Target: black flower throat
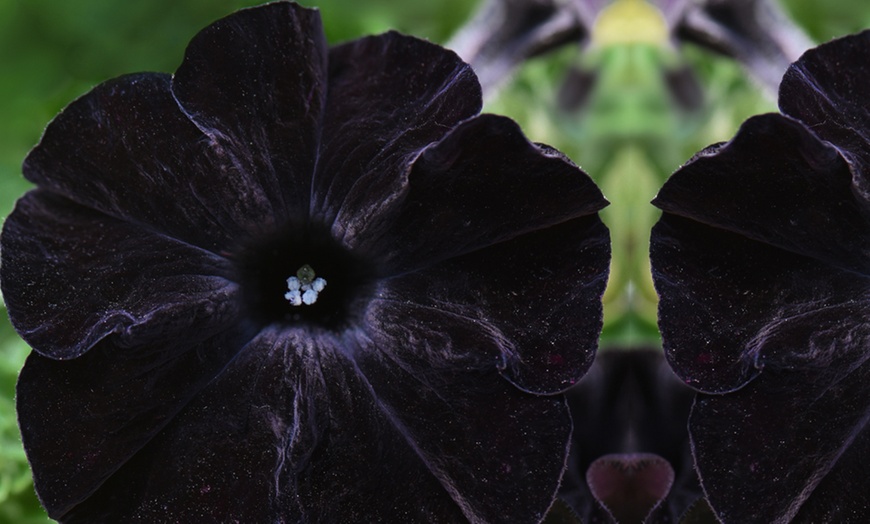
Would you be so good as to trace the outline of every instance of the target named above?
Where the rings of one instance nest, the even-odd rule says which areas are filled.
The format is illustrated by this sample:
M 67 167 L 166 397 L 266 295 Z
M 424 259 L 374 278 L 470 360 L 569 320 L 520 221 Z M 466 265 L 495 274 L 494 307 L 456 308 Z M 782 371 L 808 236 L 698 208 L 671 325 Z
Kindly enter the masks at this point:
M 290 226 L 241 248 L 235 256 L 245 309 L 257 324 L 308 324 L 331 329 L 341 329 L 354 321 L 362 312 L 364 303 L 371 293 L 375 277 L 374 265 L 335 241 L 326 228 L 310 226 Z M 300 270 L 306 273 L 309 269 L 329 284 L 318 293 L 315 303 L 299 305 L 286 297 L 288 290 L 288 278 L 297 276 Z

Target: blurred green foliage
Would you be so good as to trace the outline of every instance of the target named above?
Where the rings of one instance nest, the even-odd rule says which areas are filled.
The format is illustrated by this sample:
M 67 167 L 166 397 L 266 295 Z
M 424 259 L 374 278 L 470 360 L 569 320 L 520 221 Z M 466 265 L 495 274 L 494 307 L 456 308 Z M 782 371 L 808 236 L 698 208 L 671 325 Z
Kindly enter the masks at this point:
M 612 203 L 603 216 L 613 234 L 614 256 L 611 281 L 606 300 L 605 346 L 656 343 L 655 295 L 651 287 L 647 257 L 648 231 L 659 214 L 648 203 L 667 176 L 691 155 L 708 144 L 729 139 L 744 119 L 759 112 L 776 110 L 774 101 L 764 96 L 736 64 L 687 47 L 679 58 L 698 71 L 707 101 L 700 112 L 691 115 L 674 110 L 654 72 L 677 59 L 652 49 L 615 50 L 582 57 L 578 46 L 527 63 L 485 108 L 517 119 L 531 139 L 560 148 L 595 177 Z M 261 3 L 253 0 L 79 0 L 0 0 L 0 218 L 9 214 L 15 199 L 30 186 L 21 177 L 20 164 L 29 149 L 37 142 L 45 125 L 62 107 L 103 80 L 133 71 L 173 71 L 181 60 L 186 43 L 200 28 L 236 9 Z M 457 0 L 410 2 L 402 0 L 309 0 L 300 3 L 320 7 L 330 42 L 338 42 L 362 35 L 395 29 L 443 43 L 470 14 L 476 2 Z M 13 332 L 2 309 L 0 324 L 0 522 L 19 524 L 48 522 L 34 495 L 18 435 L 12 401 L 15 378 L 29 350 Z M 870 8 L 865 0 L 784 0 L 787 12 L 818 42 L 870 27 Z M 600 89 L 583 114 L 567 114 L 556 109 L 556 91 L 569 65 L 604 68 Z

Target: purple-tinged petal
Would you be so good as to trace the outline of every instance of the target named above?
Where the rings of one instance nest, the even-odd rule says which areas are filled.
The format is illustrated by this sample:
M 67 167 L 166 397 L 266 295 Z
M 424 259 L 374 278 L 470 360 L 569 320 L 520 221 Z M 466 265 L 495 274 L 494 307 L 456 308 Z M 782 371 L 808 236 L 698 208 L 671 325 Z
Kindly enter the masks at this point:
M 494 115 L 482 115 L 460 125 L 439 142 L 427 148 L 414 164 L 409 176 L 407 194 L 391 213 L 384 214 L 382 222 L 370 222 L 365 230 L 355 234 L 361 238 L 346 239 L 350 245 L 362 245 L 381 261 L 387 275 L 409 271 L 495 244 L 528 232 L 546 228 L 582 216 L 593 215 L 608 203 L 589 177 L 559 153 L 547 147 L 530 143 L 512 120 Z M 546 257 L 547 251 L 538 251 L 537 256 Z
M 688 218 L 700 223 L 739 234 L 799 255 L 807 256 L 836 267 L 864 273 L 870 268 L 870 231 L 866 205 L 855 196 L 849 167 L 835 146 L 823 141 L 802 123 L 781 115 L 768 114 L 753 117 L 746 121 L 731 142 L 704 150 L 674 174 L 662 188 L 653 203 L 667 213 Z
M 540 522 L 553 500 L 565 467 L 571 423 L 564 399 L 558 396 L 542 397 L 523 392 L 502 379 L 495 369 L 492 343 L 481 334 L 486 329 L 474 322 L 419 306 L 377 299 L 370 310 L 368 338 L 354 355 L 354 360 L 380 406 L 402 433 L 470 522 Z
M 107 337 L 119 347 L 129 348 L 144 343 L 181 339 L 191 344 L 213 335 L 238 315 L 237 286 L 230 280 L 232 273 L 227 261 L 208 252 L 92 210 L 42 190 L 36 190 L 23 197 L 5 223 L 0 250 L 2 254 L 2 286 L 10 317 L 21 336 L 41 354 L 54 359 L 76 358 Z
M 144 447 L 124 464 L 117 464 L 113 474 L 87 499 L 65 513 L 60 521 L 68 523 L 114 522 L 303 522 L 296 503 L 290 504 L 279 495 L 292 498 L 295 485 L 281 485 L 280 471 L 283 466 L 303 469 L 320 444 L 321 434 L 328 428 L 329 412 L 316 413 L 312 407 L 327 400 L 322 379 L 316 377 L 317 366 L 311 361 L 322 348 L 313 341 L 268 327 L 234 354 L 204 388 L 180 412 L 172 414 L 171 422 Z M 112 438 L 104 446 L 117 446 L 118 442 Z
M 273 209 L 275 217 L 263 216 L 265 220 L 304 219 L 308 213 L 312 178 L 315 168 L 326 94 L 327 49 L 319 12 L 287 2 L 278 2 L 255 8 L 242 10 L 214 23 L 196 35 L 189 45 L 183 62 L 173 77 L 172 90 L 182 108 L 220 153 L 223 159 L 233 165 L 247 181 L 247 193 L 263 200 L 256 209 Z M 230 202 L 239 196 L 225 192 L 224 198 Z M 245 212 L 244 217 L 252 219 L 258 217 Z
M 648 516 L 658 507 L 668 494 L 674 479 L 674 472 L 669 463 L 657 455 L 645 453 L 606 455 L 595 460 L 587 470 L 586 479 L 592 493 L 598 502 L 603 505 L 618 523 L 629 523 L 646 522 Z
M 712 508 L 724 522 L 860 522 L 870 510 L 870 500 L 860 471 L 870 458 L 867 425 L 870 418 L 868 297 L 870 293 L 870 219 L 865 182 L 866 141 L 862 90 L 848 79 L 857 66 L 857 79 L 866 76 L 867 34 L 836 41 L 807 54 L 791 69 L 779 102 L 792 116 L 768 115 L 749 120 L 731 143 L 710 148 L 672 176 L 655 202 L 666 212 L 653 231 L 651 250 L 654 278 L 661 297 L 660 325 L 668 357 L 679 375 L 701 391 L 723 395 L 699 397 L 689 423 L 697 469 Z
M 500 380 L 496 373 L 482 374 L 466 384 L 467 371 L 458 367 L 434 391 L 381 355 L 378 348 L 358 337 L 342 340 L 330 334 L 266 329 L 155 439 L 112 477 L 89 499 L 66 514 L 63 522 L 124 521 L 137 519 L 146 521 L 339 522 L 488 522 L 501 519 L 512 522 L 539 522 L 550 503 L 562 468 L 570 421 L 563 401 L 524 394 Z M 539 475 L 550 485 L 541 490 Z M 454 395 L 459 386 L 464 390 L 461 396 Z
M 766 368 L 783 368 L 794 364 L 789 360 L 795 355 L 809 355 L 804 331 L 789 335 L 792 329 L 814 325 L 813 315 L 826 311 L 835 311 L 844 304 L 865 301 L 870 285 L 867 277 L 728 232 L 707 227 L 682 218 L 665 215 L 654 228 L 651 255 L 656 283 L 661 299 L 659 309 L 660 326 L 668 359 L 677 374 L 695 388 L 711 393 L 731 391 L 740 387 L 759 375 Z M 790 336 L 790 343 L 782 347 L 769 345 L 770 338 Z M 803 366 L 815 366 L 809 357 Z
M 864 95 L 870 80 L 870 62 L 867 57 L 870 46 L 870 30 L 859 34 L 838 39 L 808 51 L 785 74 L 780 89 L 779 104 L 783 113 L 801 121 L 822 139 L 834 144 L 849 162 L 853 170 L 854 181 L 866 207 L 870 201 L 870 108 Z
M 429 317 L 442 325 L 437 329 L 455 340 L 456 352 L 478 353 L 480 364 L 492 369 L 498 368 L 505 377 L 521 389 L 532 393 L 550 394 L 562 391 L 574 384 L 586 371 L 592 362 L 602 321 L 601 296 L 605 287 L 609 268 L 609 234 L 597 217 L 581 217 L 547 229 L 518 237 L 431 267 L 387 280 L 380 296 L 393 302 L 396 308 L 405 308 L 409 317 Z M 425 358 L 438 359 L 441 350 L 436 347 L 428 351 L 421 347 L 416 349 Z M 463 341 L 459 331 L 472 338 Z
M 117 218 L 132 222 L 199 247 L 217 252 L 228 249 L 274 221 L 281 210 L 270 206 L 267 189 L 248 173 L 240 172 L 218 145 L 200 131 L 180 110 L 170 91 L 170 76 L 155 74 L 128 75 L 102 84 L 71 104 L 49 124 L 42 139 L 24 161 L 24 176 L 40 187 Z
M 314 188 L 313 212 L 317 220 L 334 226 L 336 237 L 356 236 L 369 219 L 377 216 L 401 195 L 409 165 L 427 145 L 438 140 L 458 123 L 477 114 L 482 104 L 479 85 L 470 68 L 453 53 L 433 44 L 411 37 L 391 32 L 383 35 L 364 38 L 331 48 L 329 54 L 329 86 Z
M 699 396 L 690 419 L 690 430 L 697 464 L 711 505 L 723 522 L 767 522 L 778 524 L 793 522 L 862 522 L 870 512 L 870 496 L 866 482 L 866 469 L 870 456 L 870 358 L 867 350 L 870 345 L 870 330 L 866 322 L 867 303 L 807 319 L 818 326 L 807 325 L 801 330 L 816 354 L 807 356 L 831 363 L 827 369 L 820 361 L 806 371 L 786 370 L 766 373 L 740 391 L 721 396 Z M 835 364 L 838 360 L 850 362 L 848 366 Z
M 22 371 L 17 386 L 17 409 L 22 438 L 33 471 L 34 481 L 40 499 L 50 516 L 57 519 L 90 497 L 95 490 L 173 420 L 174 416 L 217 375 L 250 335 L 242 329 L 234 329 L 206 337 L 194 332 L 192 338 L 200 337 L 197 342 L 184 340 L 140 345 L 134 350 L 104 340 L 81 357 L 68 361 L 57 361 L 32 353 Z
M 794 316 L 836 298 L 827 287 L 850 286 L 849 281 L 870 271 L 870 229 L 860 202 L 854 195 L 849 168 L 835 148 L 819 139 L 799 122 L 780 115 L 764 115 L 748 119 L 732 142 L 703 151 L 669 179 L 653 203 L 667 212 L 653 231 L 651 249 L 654 276 L 660 296 L 660 324 L 668 357 L 678 375 L 706 393 L 736 389 L 756 375 L 763 362 L 757 342 L 768 328 L 787 316 Z

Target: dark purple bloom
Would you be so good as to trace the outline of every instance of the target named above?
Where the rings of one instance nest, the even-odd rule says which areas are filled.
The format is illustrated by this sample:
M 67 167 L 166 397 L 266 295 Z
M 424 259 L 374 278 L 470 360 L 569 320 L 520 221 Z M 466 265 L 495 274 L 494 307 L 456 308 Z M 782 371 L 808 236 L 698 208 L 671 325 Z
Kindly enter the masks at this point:
M 870 514 L 870 485 L 865 476 L 870 460 L 870 168 L 870 31 L 828 43 L 806 53 L 787 72 L 780 88 L 780 113 L 749 118 L 730 142 L 705 149 L 670 178 L 654 202 L 665 213 L 653 231 L 651 252 L 655 282 L 660 295 L 660 324 L 667 356 L 678 376 L 701 392 L 690 417 L 690 433 L 698 472 L 712 508 L 724 522 L 865 522 Z
M 70 105 L 51 124 L 24 164 L 24 175 L 38 187 L 22 198 L 3 227 L 1 286 L 14 326 L 34 349 L 18 380 L 18 413 L 39 496 L 52 517 L 67 522 L 539 522 L 552 502 L 565 466 L 572 425 L 562 392 L 584 374 L 594 356 L 609 258 L 608 233 L 595 213 L 607 203 L 590 179 L 556 150 L 529 142 L 511 120 L 480 114 L 480 87 L 470 68 L 448 50 L 395 32 L 327 48 L 317 12 L 282 2 L 239 12 L 206 28 L 194 38 L 176 75 L 136 74 L 106 82 Z

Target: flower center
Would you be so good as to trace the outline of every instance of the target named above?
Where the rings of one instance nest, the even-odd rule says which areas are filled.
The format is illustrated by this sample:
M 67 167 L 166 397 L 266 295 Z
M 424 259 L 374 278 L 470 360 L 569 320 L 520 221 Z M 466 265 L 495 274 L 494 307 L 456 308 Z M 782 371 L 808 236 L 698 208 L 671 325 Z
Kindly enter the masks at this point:
M 376 277 L 373 265 L 334 240 L 328 230 L 308 225 L 304 227 L 289 227 L 237 250 L 234 255 L 246 313 L 257 324 L 316 325 L 330 329 L 341 329 L 363 314 Z
M 326 280 L 321 277 L 317 277 L 311 265 L 305 264 L 297 271 L 295 276 L 291 276 L 287 280 L 288 291 L 284 294 L 284 298 L 293 306 L 310 305 L 314 304 L 317 300 L 319 293 L 326 287 Z

